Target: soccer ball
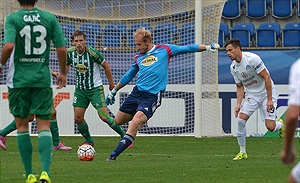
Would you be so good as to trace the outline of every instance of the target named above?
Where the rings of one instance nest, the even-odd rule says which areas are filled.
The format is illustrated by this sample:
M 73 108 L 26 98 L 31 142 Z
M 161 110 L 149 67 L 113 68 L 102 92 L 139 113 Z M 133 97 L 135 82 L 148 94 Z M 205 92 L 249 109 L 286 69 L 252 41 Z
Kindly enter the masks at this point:
M 94 148 L 93 147 L 93 146 L 86 144 L 84 144 L 80 146 L 77 151 L 78 158 L 82 161 L 92 161 L 94 159 L 96 152 Z

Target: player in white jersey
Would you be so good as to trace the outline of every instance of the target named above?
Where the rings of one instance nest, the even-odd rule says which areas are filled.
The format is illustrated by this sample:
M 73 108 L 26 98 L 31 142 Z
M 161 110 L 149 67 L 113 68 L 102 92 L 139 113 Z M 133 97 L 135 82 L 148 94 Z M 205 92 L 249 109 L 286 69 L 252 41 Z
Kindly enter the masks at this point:
M 235 109 L 235 117 L 237 117 L 238 126 L 237 129 L 237 137 L 238 143 L 240 147 L 240 152 L 232 160 L 240 160 L 249 158 L 246 152 L 246 122 L 254 112 L 258 109 L 260 109 L 260 113 L 267 129 L 272 132 L 277 131 L 282 135 L 284 128 L 281 122 L 275 122 L 276 118 L 276 114 L 277 100 L 274 84 L 266 67 L 260 57 L 254 53 L 242 51 L 239 39 L 235 38 L 228 41 L 228 42 L 225 46 L 227 54 L 232 61 L 230 68 L 234 79 L 236 84 L 237 102 Z M 244 96 L 244 90 L 245 92 L 245 99 Z
M 284 143 L 283 149 L 281 153 L 281 160 L 282 160 L 284 164 L 290 165 L 295 161 L 296 155 L 295 147 L 293 145 L 294 134 L 296 129 L 298 126 L 298 120 L 300 113 L 300 57 L 292 66 L 290 70 L 289 85 L 289 106 L 285 119 L 286 123 L 286 127 Z M 298 162 L 298 163 L 292 170 L 289 176 L 289 182 L 292 183 L 300 183 L 300 162 Z

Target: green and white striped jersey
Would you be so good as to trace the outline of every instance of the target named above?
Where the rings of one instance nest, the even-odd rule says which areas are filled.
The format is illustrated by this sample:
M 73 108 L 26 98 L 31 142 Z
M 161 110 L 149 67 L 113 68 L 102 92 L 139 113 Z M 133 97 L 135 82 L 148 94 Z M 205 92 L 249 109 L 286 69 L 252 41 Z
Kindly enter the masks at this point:
M 75 48 L 76 47 L 72 47 L 67 50 L 67 66 L 72 65 L 75 67 L 76 71 L 76 87 L 83 90 L 91 89 L 99 86 L 102 85 L 101 71 L 100 68 L 103 62 L 105 61 L 103 55 L 97 50 L 87 45 L 83 54 L 78 54 Z
M 24 8 L 10 14 L 6 17 L 4 25 L 5 25 L 4 43 L 11 42 L 15 44 L 15 46 L 10 58 L 9 69 L 7 75 L 7 83 L 8 87 L 13 88 L 44 87 L 52 87 L 52 79 L 49 66 L 50 42 L 52 40 L 56 48 L 64 46 L 67 42 L 60 26 L 54 14 L 35 8 L 30 10 Z

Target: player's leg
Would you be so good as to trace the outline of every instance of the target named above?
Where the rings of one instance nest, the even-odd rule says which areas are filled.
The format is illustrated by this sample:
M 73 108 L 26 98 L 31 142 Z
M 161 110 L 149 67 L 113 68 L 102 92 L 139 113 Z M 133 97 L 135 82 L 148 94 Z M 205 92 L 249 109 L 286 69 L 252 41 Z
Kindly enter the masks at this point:
M 17 129 L 16 125 L 16 121 L 14 120 L 5 127 L 1 130 L 0 131 L 0 147 L 4 150 L 6 150 L 6 136 L 10 133 L 16 130 Z M 30 114 L 29 117 L 28 122 L 29 122 L 33 121 L 34 117 L 34 115 Z
M 265 119 L 265 125 L 268 130 L 272 132 L 278 131 L 279 132 L 283 133 L 284 129 L 283 121 L 276 121 L 276 113 L 277 103 L 277 99 L 274 93 L 272 97 L 272 98 L 274 109 L 273 109 L 268 112 L 266 107 L 267 105 L 267 98 L 264 98 L 262 104 L 260 108 L 261 116 L 262 114 L 262 119 Z
M 17 129 L 16 126 L 16 121 L 14 120 L 10 123 L 0 131 L 0 147 L 4 150 L 6 150 L 6 136 L 10 133 Z
M 56 117 L 56 111 L 53 105 L 52 110 L 50 124 L 50 130 L 52 135 L 53 141 L 53 150 L 72 150 L 72 148 L 65 145 L 63 144 L 65 143 L 60 142 L 59 129 Z
M 94 146 L 94 142 L 90 134 L 89 129 L 88 123 L 85 121 L 84 117 L 86 109 L 88 106 L 90 102 L 88 98 L 86 96 L 86 92 L 77 88 L 75 88 L 74 98 L 73 102 L 74 112 L 74 120 L 77 126 L 77 128 L 78 130 L 85 139 L 85 142 L 83 142 L 91 145 Z
M 119 125 L 123 124 L 131 120 L 129 124 L 128 129 L 125 136 L 121 139 L 118 145 L 115 149 L 110 155 L 107 159 L 107 161 L 111 161 L 116 159 L 120 154 L 134 142 L 136 135 L 138 131 L 144 123 L 152 117 L 156 109 L 161 105 L 161 101 L 162 97 L 161 93 L 156 94 L 152 94 L 145 92 L 141 95 L 135 86 L 135 88 L 133 91 L 126 99 L 120 108 L 116 116 L 115 121 L 116 124 Z
M 33 173 L 32 166 L 32 144 L 28 129 L 28 118 L 30 111 L 31 103 L 30 99 L 31 100 L 30 96 L 31 91 L 30 89 L 20 88 L 8 88 L 9 97 L 8 98 L 9 102 L 10 110 L 12 114 L 15 118 L 17 130 L 17 138 L 18 148 L 21 160 L 25 170 L 25 175 L 27 180 Z
M 87 96 L 89 99 L 94 108 L 97 110 L 99 118 L 106 123 L 116 132 L 122 137 L 126 134 L 125 133 L 121 126 L 115 124 L 113 118 L 109 116 L 108 108 L 107 108 L 105 100 L 104 88 L 101 84 L 101 86 L 95 88 L 89 91 L 88 90 Z
M 254 96 L 250 96 L 246 95 L 244 100 L 243 101 L 240 111 L 238 115 L 237 122 L 237 139 L 240 150 L 238 154 L 232 159 L 234 160 L 238 160 L 247 159 L 248 157 L 246 150 L 246 138 L 247 130 L 246 125 L 247 121 L 252 114 L 258 109 L 259 105 L 259 104 Z
M 49 177 L 50 175 L 50 168 L 52 160 L 52 135 L 50 129 L 50 124 L 51 114 L 53 103 L 52 99 L 53 97 L 53 92 L 51 88 L 34 88 L 36 89 L 32 89 L 31 102 L 32 100 L 31 113 L 35 114 L 36 118 L 36 122 L 38 133 L 38 149 L 40 157 L 40 159 L 42 167 L 42 172 L 46 172 Z

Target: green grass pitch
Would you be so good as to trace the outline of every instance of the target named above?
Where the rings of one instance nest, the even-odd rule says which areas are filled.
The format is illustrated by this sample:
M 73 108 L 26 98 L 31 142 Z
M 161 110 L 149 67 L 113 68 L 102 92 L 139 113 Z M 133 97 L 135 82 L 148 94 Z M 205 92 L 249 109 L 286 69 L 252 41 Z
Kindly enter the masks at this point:
M 94 137 L 96 154 L 95 159 L 91 162 L 81 162 L 77 157 L 77 146 L 83 142 L 83 137 L 61 137 L 62 142 L 73 147 L 73 151 L 53 151 L 53 159 L 51 169 L 51 177 L 53 183 L 159 183 L 247 183 L 282 183 L 287 182 L 287 177 L 292 167 L 284 166 L 281 162 L 279 156 L 282 146 L 282 138 L 247 138 L 247 152 L 250 159 L 241 161 L 233 161 L 232 159 L 239 151 L 236 138 L 232 137 L 224 138 L 205 138 L 183 137 L 137 137 L 132 149 L 128 149 L 121 154 L 114 163 L 105 161 L 120 139 L 116 137 Z M 9 136 L 7 139 L 7 151 L 0 149 L 1 171 L 1 183 L 20 183 L 25 182 L 24 171 L 18 152 L 17 147 L 16 137 Z M 40 174 L 40 170 L 39 155 L 37 149 L 37 137 L 32 137 L 33 141 L 33 167 L 35 174 Z

